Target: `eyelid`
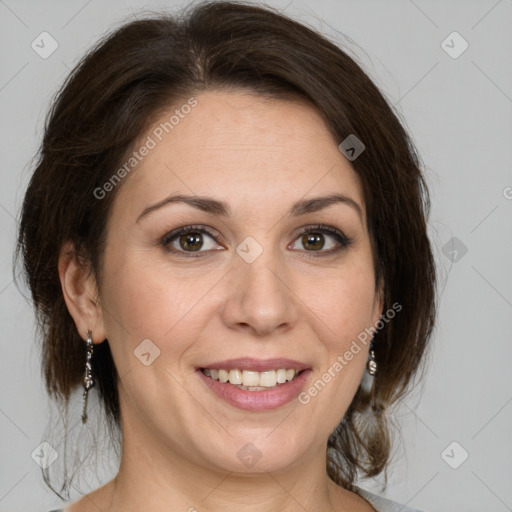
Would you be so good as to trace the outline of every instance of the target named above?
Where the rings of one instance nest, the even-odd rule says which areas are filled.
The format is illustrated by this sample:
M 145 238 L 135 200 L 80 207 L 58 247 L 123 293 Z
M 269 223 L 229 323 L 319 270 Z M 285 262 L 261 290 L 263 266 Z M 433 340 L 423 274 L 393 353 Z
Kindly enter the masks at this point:
M 181 234 L 191 232 L 199 232 L 210 236 L 216 238 L 222 238 L 221 234 L 215 229 L 205 225 L 184 225 L 169 232 L 165 234 L 162 238 L 162 240 L 169 240 Z

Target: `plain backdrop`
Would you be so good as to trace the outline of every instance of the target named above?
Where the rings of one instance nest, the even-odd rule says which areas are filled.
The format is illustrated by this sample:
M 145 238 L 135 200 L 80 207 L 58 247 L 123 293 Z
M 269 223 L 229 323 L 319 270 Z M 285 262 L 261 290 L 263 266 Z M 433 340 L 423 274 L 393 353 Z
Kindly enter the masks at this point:
M 439 316 L 429 370 L 423 385 L 397 411 L 404 441 L 392 466 L 386 496 L 427 512 L 504 512 L 512 510 L 512 375 L 511 369 L 512 264 L 512 0 L 449 1 L 405 0 L 367 1 L 345 0 L 274 0 L 267 2 L 351 48 L 363 66 L 399 112 L 419 150 L 425 165 L 432 196 L 430 228 L 440 275 Z M 110 0 L 24 1 L 0 0 L 0 99 L 1 117 L 0 154 L 0 303 L 1 361 L 0 384 L 0 512 L 45 511 L 59 502 L 44 486 L 40 468 L 31 456 L 43 440 L 49 409 L 42 383 L 32 309 L 12 281 L 12 258 L 18 213 L 31 170 L 31 161 L 41 140 L 44 117 L 54 93 L 80 57 L 100 36 L 129 16 L 149 10 L 175 10 L 185 4 L 179 1 Z M 30 46 L 48 32 L 59 47 L 45 59 Z M 361 486 L 378 491 L 378 482 L 362 482 Z

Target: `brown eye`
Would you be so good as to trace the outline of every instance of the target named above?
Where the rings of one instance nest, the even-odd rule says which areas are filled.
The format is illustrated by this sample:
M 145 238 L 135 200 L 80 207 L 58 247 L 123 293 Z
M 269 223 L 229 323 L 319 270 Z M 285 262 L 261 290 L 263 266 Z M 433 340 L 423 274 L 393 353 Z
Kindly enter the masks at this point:
M 203 244 L 203 238 L 201 233 L 196 232 L 192 232 L 187 234 L 181 235 L 179 238 L 179 242 L 180 248 L 186 251 L 197 251 L 202 248 Z
M 160 242 L 163 247 L 168 251 L 176 254 L 188 256 L 200 256 L 215 250 L 223 249 L 223 247 L 216 242 L 217 235 L 208 231 L 205 227 L 197 226 L 184 226 L 165 235 Z
M 341 231 L 333 227 L 322 225 L 316 225 L 308 228 L 301 232 L 298 238 L 288 247 L 306 253 L 319 253 L 314 256 L 328 256 L 349 247 L 353 241 Z
M 324 235 L 319 233 L 308 233 L 303 235 L 302 239 L 302 243 L 305 248 L 316 251 L 317 250 L 321 250 L 325 244 Z

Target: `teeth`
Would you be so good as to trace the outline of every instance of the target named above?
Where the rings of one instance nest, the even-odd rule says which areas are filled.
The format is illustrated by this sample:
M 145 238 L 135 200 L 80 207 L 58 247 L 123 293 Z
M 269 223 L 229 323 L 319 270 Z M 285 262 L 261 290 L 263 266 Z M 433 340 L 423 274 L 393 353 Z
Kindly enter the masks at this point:
M 277 378 L 275 369 L 270 371 L 262 372 L 259 375 L 259 386 L 266 387 L 271 387 L 276 386 L 277 382 Z
M 204 369 L 203 373 L 208 376 L 223 383 L 227 382 L 240 388 L 251 391 L 265 390 L 294 379 L 300 370 L 290 369 L 285 369 L 271 370 L 262 372 L 234 369 L 229 370 L 219 369 Z
M 248 387 L 251 386 L 259 386 L 260 377 L 259 376 L 259 372 L 243 370 L 243 385 Z
M 235 369 L 231 369 L 229 373 L 229 381 L 231 384 L 240 385 L 242 384 L 242 374 L 239 370 Z

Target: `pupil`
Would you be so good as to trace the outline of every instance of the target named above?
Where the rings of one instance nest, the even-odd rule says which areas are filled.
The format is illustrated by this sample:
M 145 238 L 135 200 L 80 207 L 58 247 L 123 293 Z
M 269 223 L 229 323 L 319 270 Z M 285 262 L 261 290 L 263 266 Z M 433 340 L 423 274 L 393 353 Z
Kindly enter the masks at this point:
M 194 233 L 190 234 L 185 234 L 180 237 L 180 244 L 181 248 L 185 250 L 196 251 L 201 248 L 203 244 L 202 239 L 202 235 L 199 233 Z
M 319 250 L 323 248 L 324 244 L 323 235 L 319 234 L 314 234 L 311 233 L 304 235 L 302 240 L 305 247 L 308 247 L 314 250 Z

